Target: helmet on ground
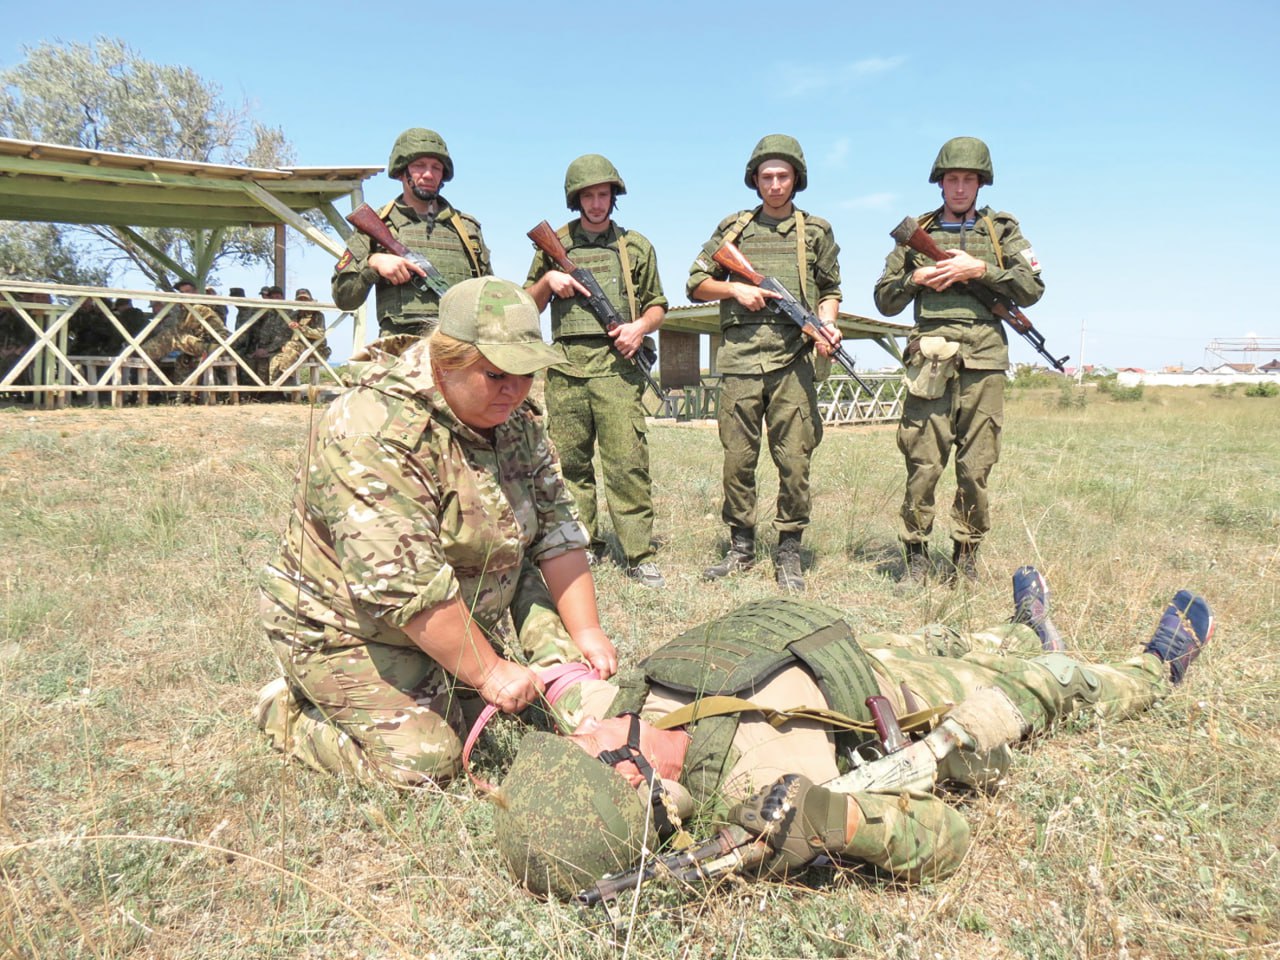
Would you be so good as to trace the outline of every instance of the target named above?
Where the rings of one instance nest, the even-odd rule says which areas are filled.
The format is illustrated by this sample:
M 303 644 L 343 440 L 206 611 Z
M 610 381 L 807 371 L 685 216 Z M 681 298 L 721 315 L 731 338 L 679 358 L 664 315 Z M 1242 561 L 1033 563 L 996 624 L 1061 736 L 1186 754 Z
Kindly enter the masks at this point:
M 773 134 L 764 137 L 759 141 L 752 153 L 746 167 L 744 181 L 749 188 L 756 189 L 755 176 L 760 165 L 769 159 L 780 159 L 789 163 L 795 171 L 795 193 L 804 190 L 807 185 L 807 168 L 802 150 L 797 140 L 787 135 Z
M 409 164 L 416 159 L 426 156 L 437 158 L 444 166 L 443 183 L 452 180 L 454 173 L 454 167 L 444 140 L 436 131 L 424 128 L 410 128 L 401 133 L 393 146 L 387 167 L 388 175 L 393 179 L 399 179 Z
M 517 757 L 502 785 L 494 816 L 497 848 L 517 880 L 533 893 L 569 898 L 605 875 L 630 868 L 639 859 L 647 812 L 637 792 L 624 777 L 584 751 L 571 740 L 545 733 L 531 733 L 523 739 Z
M 981 185 L 991 185 L 994 181 L 993 169 L 989 149 L 982 140 L 972 137 L 957 137 L 949 140 L 941 147 L 932 167 L 929 183 L 939 183 L 947 170 L 971 170 L 978 173 Z
M 565 174 L 564 188 L 566 204 L 571 209 L 575 209 L 576 196 L 584 188 L 603 183 L 610 183 L 614 188 L 614 197 L 626 194 L 625 184 L 615 166 L 604 156 L 597 154 L 588 154 L 579 157 L 570 163 Z

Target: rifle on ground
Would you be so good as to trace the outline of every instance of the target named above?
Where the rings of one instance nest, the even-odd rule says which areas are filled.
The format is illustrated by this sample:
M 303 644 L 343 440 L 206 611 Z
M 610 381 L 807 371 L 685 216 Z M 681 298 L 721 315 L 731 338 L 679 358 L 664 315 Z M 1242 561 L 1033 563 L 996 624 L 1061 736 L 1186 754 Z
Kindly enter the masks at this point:
M 973 296 L 995 315 L 1007 323 L 1028 341 L 1039 354 L 1060 372 L 1065 372 L 1065 363 L 1070 356 L 1055 358 L 1047 351 L 1044 338 L 1034 326 L 1030 320 L 1013 301 L 979 284 L 961 283 L 956 287 Z M 916 218 L 908 216 L 891 233 L 892 238 L 899 244 L 906 246 L 938 262 L 948 259 L 947 253 L 942 250 L 928 233 L 920 227 Z
M 731 273 L 738 275 L 764 290 L 778 294 L 778 298 L 768 298 L 766 302 L 774 312 L 793 321 L 815 341 L 820 341 L 834 347 L 819 318 L 796 299 L 794 295 L 776 278 L 763 275 L 756 271 L 734 243 L 726 242 L 713 256 L 713 260 Z M 868 395 L 874 397 L 874 392 L 856 371 L 854 363 L 842 347 L 836 347 L 832 356 Z
M 699 845 L 650 859 L 630 870 L 606 876 L 574 896 L 573 902 L 582 907 L 602 905 L 607 909 L 620 894 L 656 879 L 664 879 L 680 883 L 711 880 L 729 873 L 739 872 L 759 864 L 773 853 L 766 841 L 735 825 L 722 829 L 711 839 Z
M 424 270 L 425 276 L 412 273 L 410 282 L 422 293 L 432 293 L 441 298 L 451 285 L 435 266 L 424 256 L 404 246 L 391 232 L 387 225 L 367 203 L 363 203 L 345 218 L 349 223 L 390 252 L 405 259 Z
M 607 333 L 622 325 L 624 321 L 601 287 L 598 281 L 589 269 L 577 266 L 570 260 L 563 244 L 545 219 L 526 234 L 536 247 L 552 259 L 561 270 L 569 275 L 590 292 L 586 298 L 578 294 L 587 310 L 598 320 Z M 660 399 L 664 399 L 663 391 L 651 374 L 656 361 L 656 353 L 647 341 L 631 358 L 653 391 Z

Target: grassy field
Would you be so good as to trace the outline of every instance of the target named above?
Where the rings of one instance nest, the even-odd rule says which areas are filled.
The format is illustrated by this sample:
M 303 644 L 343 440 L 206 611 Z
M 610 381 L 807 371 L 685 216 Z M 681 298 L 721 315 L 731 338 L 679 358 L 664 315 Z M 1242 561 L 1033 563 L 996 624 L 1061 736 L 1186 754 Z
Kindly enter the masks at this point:
M 1147 392 L 1136 402 L 1042 390 L 1011 394 L 1002 461 L 992 478 L 996 528 L 982 554 L 983 579 L 975 588 L 906 590 L 898 585 L 894 525 L 903 479 L 892 428 L 830 429 L 814 462 L 814 525 L 805 540 L 810 592 L 848 611 L 855 629 L 908 628 L 939 619 L 965 629 L 1009 617 L 1009 573 L 1024 561 L 1038 564 L 1053 585 L 1057 621 L 1073 645 L 1092 658 L 1120 658 L 1144 641 L 1173 591 L 1191 585 L 1214 604 L 1220 629 L 1181 689 L 1143 718 L 1101 726 L 1083 722 L 1023 749 L 1001 792 L 963 804 L 975 838 L 965 866 L 949 881 L 918 887 L 888 886 L 851 871 L 811 870 L 796 884 L 725 882 L 712 891 L 647 890 L 620 935 L 600 918 L 522 895 L 505 876 L 490 842 L 491 807 L 464 784 L 410 794 L 351 786 L 281 761 L 249 721 L 255 691 L 275 670 L 255 623 L 255 578 L 281 532 L 309 413 L 297 405 L 40 412 L 0 409 L 0 567 L 0 953 L 17 958 L 874 957 L 912 958 L 1273 957 L 1280 955 L 1280 734 L 1280 400 L 1188 389 Z M 636 658 L 687 626 L 774 591 L 771 564 L 723 585 L 703 585 L 697 574 L 722 548 L 717 434 L 706 426 L 658 424 L 650 430 L 666 592 L 647 592 L 606 567 L 597 581 L 605 623 L 625 657 Z M 505 720 L 485 755 L 494 766 L 511 757 L 519 727 Z M 766 516 L 774 490 L 772 465 L 762 470 Z M 939 555 L 948 547 L 944 519 L 933 541 Z

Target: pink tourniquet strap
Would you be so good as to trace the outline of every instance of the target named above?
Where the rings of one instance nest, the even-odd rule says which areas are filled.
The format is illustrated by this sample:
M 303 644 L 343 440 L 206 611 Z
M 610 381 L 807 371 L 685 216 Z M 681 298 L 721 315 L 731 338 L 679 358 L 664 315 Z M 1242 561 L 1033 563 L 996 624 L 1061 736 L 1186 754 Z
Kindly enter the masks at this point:
M 585 680 L 601 678 L 598 671 L 584 663 L 576 662 L 555 665 L 537 673 L 544 686 L 544 700 L 548 706 L 553 706 L 569 688 Z M 470 730 L 464 744 L 462 762 L 465 771 L 477 788 L 487 792 L 493 790 L 492 785 L 472 773 L 469 762 L 472 751 L 481 734 L 499 708 L 490 704 L 485 706 Z

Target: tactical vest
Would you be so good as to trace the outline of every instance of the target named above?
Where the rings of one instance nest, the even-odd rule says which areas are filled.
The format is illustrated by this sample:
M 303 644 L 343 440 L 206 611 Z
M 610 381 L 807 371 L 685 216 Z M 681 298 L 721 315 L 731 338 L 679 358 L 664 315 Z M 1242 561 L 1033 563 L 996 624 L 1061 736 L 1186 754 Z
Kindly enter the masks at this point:
M 805 276 L 802 284 L 796 230 L 800 228 L 800 220 L 805 219 L 804 213 L 796 209 L 797 221 L 795 227 L 785 234 L 757 222 L 754 218 L 742 227 L 740 235 L 735 239 L 730 231 L 721 239 L 734 241 L 757 272 L 776 278 L 799 300 L 812 310 L 807 295 L 818 285 L 813 270 L 814 255 L 807 234 L 804 238 L 805 262 Z M 725 297 L 720 302 L 720 324 L 722 329 L 734 324 L 793 323 L 767 307 L 759 311 L 748 311 L 732 297 Z
M 617 246 L 626 242 L 626 231 L 611 223 L 609 245 L 571 247 L 572 235 L 568 226 L 557 232 L 574 264 L 591 272 L 625 324 L 633 319 Z M 556 298 L 552 301 L 551 328 L 553 340 L 585 336 L 600 337 L 604 332 L 601 323 L 584 305 L 581 296 L 565 299 Z
M 940 293 L 923 287 L 915 302 L 916 322 L 927 331 L 929 323 L 948 323 L 1001 322 L 973 296 L 953 287 Z M 962 249 L 969 254 L 994 266 L 1002 265 L 1003 257 L 996 238 L 991 233 L 994 227 L 990 209 L 985 207 L 977 212 L 977 221 L 973 229 L 954 232 L 940 229 L 936 224 L 938 211 L 923 215 L 921 221 L 930 236 L 943 250 Z
M 639 665 L 647 682 L 695 696 L 736 695 L 749 700 L 758 684 L 786 665 L 800 661 L 814 674 L 830 708 L 853 718 L 870 721 L 865 699 L 880 692 L 872 660 L 861 648 L 839 611 L 815 602 L 796 599 L 772 599 L 749 603 L 722 618 L 692 628 L 651 654 Z M 714 799 L 718 786 L 735 762 L 731 745 L 739 722 L 739 715 L 701 718 L 689 727 L 692 737 L 681 780 L 700 804 Z M 623 684 L 610 712 L 639 709 L 645 690 Z M 855 734 L 838 734 L 838 747 L 855 746 L 860 738 Z
M 472 256 L 478 262 L 481 252 L 474 225 L 461 217 L 456 210 L 449 208 L 449 216 L 437 218 L 429 236 L 426 220 L 409 220 L 394 210 L 383 216 L 402 244 L 411 250 L 421 254 L 437 268 L 451 286 L 477 275 Z M 379 282 L 376 287 L 376 306 L 379 319 L 394 323 L 417 323 L 438 317 L 439 299 L 433 292 L 421 292 L 414 283 L 394 284 Z M 465 249 L 457 227 L 461 227 L 472 249 L 471 254 Z

